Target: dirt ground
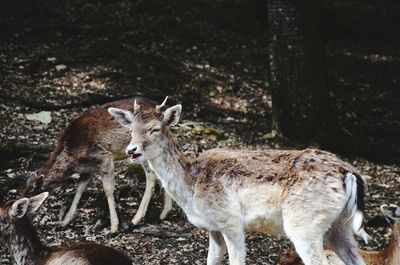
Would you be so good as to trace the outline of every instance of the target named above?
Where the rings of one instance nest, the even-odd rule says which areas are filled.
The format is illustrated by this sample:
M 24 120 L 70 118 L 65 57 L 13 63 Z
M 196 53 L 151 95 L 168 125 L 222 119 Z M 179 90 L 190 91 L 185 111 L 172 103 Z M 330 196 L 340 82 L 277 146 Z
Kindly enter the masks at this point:
M 192 157 L 211 147 L 254 148 L 302 148 L 301 144 L 271 135 L 271 98 L 268 86 L 266 41 L 267 31 L 264 10 L 256 0 L 244 4 L 227 1 L 167 1 L 82 1 L 5 0 L 0 11 L 0 183 L 3 191 L 16 187 L 21 180 L 42 163 L 54 146 L 60 133 L 72 118 L 92 106 L 116 99 L 137 95 L 150 97 L 161 101 L 168 94 L 172 102 L 183 103 L 183 121 L 175 130 L 183 151 Z M 371 0 L 363 2 L 353 1 L 351 5 L 332 5 L 327 12 L 327 63 L 335 109 L 343 127 L 352 138 L 348 153 L 341 155 L 370 177 L 366 200 L 367 231 L 374 237 L 368 246 L 360 243 L 364 249 L 379 249 L 387 244 L 391 229 L 374 221 L 381 203 L 399 203 L 400 187 L 400 91 L 399 87 L 400 65 L 400 42 L 389 26 L 395 22 L 399 9 L 390 0 L 386 5 Z M 208 244 L 206 233 L 188 223 L 183 213 L 176 206 L 165 222 L 158 221 L 164 192 L 157 189 L 146 217 L 138 227 L 127 227 L 115 235 L 108 233 L 108 224 L 94 232 L 92 228 L 104 204 L 99 180 L 94 180 L 84 195 L 75 218 L 67 229 L 58 225 L 58 214 L 62 207 L 70 203 L 75 190 L 74 181 L 65 183 L 55 188 L 35 222 L 43 241 L 50 245 L 58 245 L 81 240 L 91 240 L 111 245 L 128 253 L 135 264 L 205 264 Z M 144 190 L 143 173 L 137 168 L 128 171 L 127 161 L 117 163 L 117 180 L 116 197 L 120 217 L 126 225 L 134 215 Z M 286 238 L 274 238 L 260 234 L 248 234 L 247 239 L 247 264 L 273 264 L 278 254 L 290 246 Z M 52 120 L 49 124 L 28 120 L 25 115 L 49 110 Z M 0 245 L 0 264 L 11 264 L 6 249 Z M 369 18 L 378 16 L 380 20 L 371 26 Z M 355 28 L 350 25 L 364 25 L 364 28 Z

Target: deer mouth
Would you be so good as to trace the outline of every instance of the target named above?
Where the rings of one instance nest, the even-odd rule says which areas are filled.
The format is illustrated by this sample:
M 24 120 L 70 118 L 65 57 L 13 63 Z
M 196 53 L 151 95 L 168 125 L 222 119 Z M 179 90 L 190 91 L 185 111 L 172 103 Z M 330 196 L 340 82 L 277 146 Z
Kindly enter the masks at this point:
M 142 154 L 138 153 L 137 154 L 133 154 L 130 156 L 130 160 L 132 161 L 136 161 Z

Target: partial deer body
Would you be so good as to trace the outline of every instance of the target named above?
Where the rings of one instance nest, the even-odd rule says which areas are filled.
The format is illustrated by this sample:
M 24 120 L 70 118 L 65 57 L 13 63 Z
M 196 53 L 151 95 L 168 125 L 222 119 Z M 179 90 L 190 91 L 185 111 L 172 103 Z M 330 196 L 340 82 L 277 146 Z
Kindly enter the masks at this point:
M 46 192 L 31 198 L 24 198 L 3 203 L 0 207 L 0 241 L 5 244 L 14 260 L 15 264 L 20 265 L 105 265 L 113 264 L 126 265 L 132 265 L 130 260 L 126 255 L 119 251 L 110 247 L 92 243 L 78 244 L 60 248 L 50 248 L 42 244 L 28 217 L 36 213 L 48 195 Z
M 367 265 L 400 265 L 400 207 L 393 205 L 382 205 L 381 210 L 384 216 L 390 220 L 394 221 L 392 228 L 392 233 L 388 247 L 386 249 L 379 251 L 374 251 L 358 250 L 358 252 L 364 260 Z M 295 251 L 283 253 L 280 256 L 276 265 L 301 265 L 303 264 Z M 325 252 L 330 261 L 330 265 L 342 265 L 344 264 L 331 249 L 326 249 Z
M 56 184 L 75 174 L 79 174 L 77 191 L 73 200 L 71 207 L 64 217 L 61 225 L 66 226 L 72 219 L 80 199 L 88 184 L 91 178 L 96 175 L 100 175 L 102 179 L 104 191 L 108 202 L 111 222 L 111 231 L 114 232 L 118 230 L 118 219 L 116 211 L 113 193 L 115 184 L 114 175 L 114 160 L 126 158 L 125 147 L 130 140 L 129 129 L 120 126 L 107 112 L 108 107 L 121 107 L 130 109 L 133 107 L 134 99 L 127 99 L 109 103 L 88 111 L 84 113 L 72 121 L 62 134 L 55 149 L 46 163 L 27 182 L 25 187 L 20 190 L 20 195 L 23 195 L 32 189 L 37 189 L 43 191 L 47 190 L 51 184 Z M 138 224 L 145 214 L 151 197 L 154 190 L 157 178 L 150 169 L 146 161 L 140 163 L 146 174 L 146 189 L 138 210 L 135 216 L 132 220 L 133 224 Z M 165 198 L 164 208 L 159 218 L 164 219 L 172 207 L 172 201 L 166 193 Z M 34 187 L 37 182 L 37 177 L 43 175 L 43 182 L 41 187 Z
M 346 264 L 365 264 L 357 253 L 353 235 L 353 231 L 367 239 L 362 227 L 363 213 L 364 181 L 357 170 L 331 153 L 313 149 L 298 150 L 237 150 L 215 149 L 202 153 L 197 159 L 191 160 L 185 157 L 174 142 L 170 133 L 170 127 L 175 125 L 180 118 L 181 106 L 177 105 L 162 112 L 158 106 L 137 102 L 133 112 L 112 108 L 108 111 L 119 120 L 121 124 L 131 129 L 132 139 L 126 150 L 134 161 L 148 161 L 150 167 L 155 173 L 166 190 L 183 210 L 191 223 L 209 231 L 209 248 L 207 264 L 219 264 L 227 249 L 229 257 L 230 264 L 245 264 L 246 249 L 245 244 L 245 231 L 257 231 L 275 235 L 284 234 L 291 240 L 304 263 L 308 265 L 321 265 L 329 264 L 323 249 L 324 236 L 330 241 L 335 251 Z

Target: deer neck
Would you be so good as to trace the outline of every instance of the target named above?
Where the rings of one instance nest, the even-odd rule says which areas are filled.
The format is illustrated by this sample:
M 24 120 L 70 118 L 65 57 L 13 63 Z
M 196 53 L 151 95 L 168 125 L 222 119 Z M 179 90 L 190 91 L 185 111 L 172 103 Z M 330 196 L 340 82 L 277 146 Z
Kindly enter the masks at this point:
M 59 153 L 53 152 L 48 161 L 37 171 L 38 176 L 43 174 L 44 176 L 43 182 L 42 189 L 45 190 L 51 185 L 59 182 L 75 173 L 76 173 L 71 166 L 75 161 L 75 158 L 67 152 L 65 148 L 58 152 Z
M 39 260 L 43 259 L 49 253 L 49 249 L 42 244 L 39 239 L 36 232 L 27 218 L 23 217 L 14 227 L 10 235 L 9 240 L 9 248 L 10 252 L 13 257 L 15 264 L 19 265 L 23 265 L 34 264 Z
M 193 196 L 192 185 L 193 181 L 188 172 L 189 164 L 188 159 L 180 151 L 169 134 L 166 137 L 165 147 L 162 154 L 148 161 L 150 167 L 155 173 L 168 193 L 172 196 L 179 206 L 185 209 L 189 204 Z

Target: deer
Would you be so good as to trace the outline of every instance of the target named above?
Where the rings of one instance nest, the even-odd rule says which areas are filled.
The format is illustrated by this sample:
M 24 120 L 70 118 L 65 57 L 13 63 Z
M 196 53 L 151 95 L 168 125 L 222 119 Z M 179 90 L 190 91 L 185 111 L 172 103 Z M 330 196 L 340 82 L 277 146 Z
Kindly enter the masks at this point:
M 400 264 L 400 207 L 396 205 L 392 204 L 388 205 L 383 203 L 380 208 L 382 213 L 385 218 L 389 223 L 393 222 L 392 229 L 392 233 L 390 239 L 389 244 L 384 250 L 376 251 L 370 251 L 359 249 L 358 252 L 360 255 L 368 265 L 396 265 Z M 296 252 L 294 251 L 282 253 L 278 259 L 276 265 L 303 265 Z M 330 249 L 326 249 L 325 252 L 330 261 L 330 264 L 335 265 L 343 265 L 344 263 L 338 259 L 334 252 Z
M 365 240 L 369 238 L 363 227 L 364 194 L 365 180 L 353 166 L 329 152 L 310 148 L 302 150 L 285 150 L 211 149 L 202 153 L 196 158 L 188 158 L 181 152 L 172 135 L 171 128 L 179 122 L 183 106 L 179 104 L 163 110 L 152 104 L 135 102 L 133 110 L 110 107 L 108 111 L 123 126 L 131 130 L 131 140 L 125 151 L 133 161 L 146 161 L 159 179 L 163 187 L 183 210 L 191 224 L 208 231 L 209 239 L 207 265 L 220 264 L 227 250 L 230 265 L 245 264 L 246 257 L 245 232 L 260 232 L 272 235 L 285 235 L 290 239 L 303 262 L 307 265 L 324 265 L 329 264 L 323 248 L 324 238 L 329 241 L 334 251 L 346 264 L 359 265 L 366 264 L 358 254 L 353 232 Z
M 30 220 L 38 213 L 43 203 L 48 196 L 48 192 L 44 192 L 29 198 L 24 197 L 19 199 L 6 201 L 0 204 L 0 240 L 8 249 L 16 265 L 58 265 L 63 264 L 68 265 L 107 265 L 111 264 L 128 265 L 132 264 L 128 256 L 116 249 L 107 246 L 89 242 L 76 244 L 64 247 L 56 248 L 51 248 L 43 244 L 40 240 L 37 233 Z
M 125 153 L 125 148 L 130 140 L 129 129 L 120 126 L 119 123 L 108 114 L 107 109 L 111 107 L 132 108 L 135 100 L 141 102 L 150 100 L 142 98 L 131 98 L 108 103 L 85 112 L 71 122 L 62 133 L 54 150 L 47 161 L 35 172 L 26 181 L 18 190 L 19 196 L 36 193 L 43 191 L 47 191 L 51 185 L 56 185 L 69 178 L 77 178 L 77 189 L 71 205 L 68 211 L 61 222 L 61 226 L 67 226 L 73 218 L 82 195 L 88 185 L 90 180 L 97 174 L 101 176 L 104 191 L 108 202 L 111 224 L 111 232 L 114 233 L 118 230 L 119 221 L 115 207 L 114 192 L 115 183 L 114 170 L 114 161 L 129 157 Z M 157 179 L 156 175 L 151 171 L 146 161 L 139 163 L 144 170 L 146 177 L 146 184 L 145 191 L 138 209 L 132 221 L 132 225 L 137 225 L 145 215 L 151 198 L 154 191 Z M 168 194 L 165 194 L 163 210 L 160 215 L 161 220 L 165 219 L 172 208 L 172 202 Z

